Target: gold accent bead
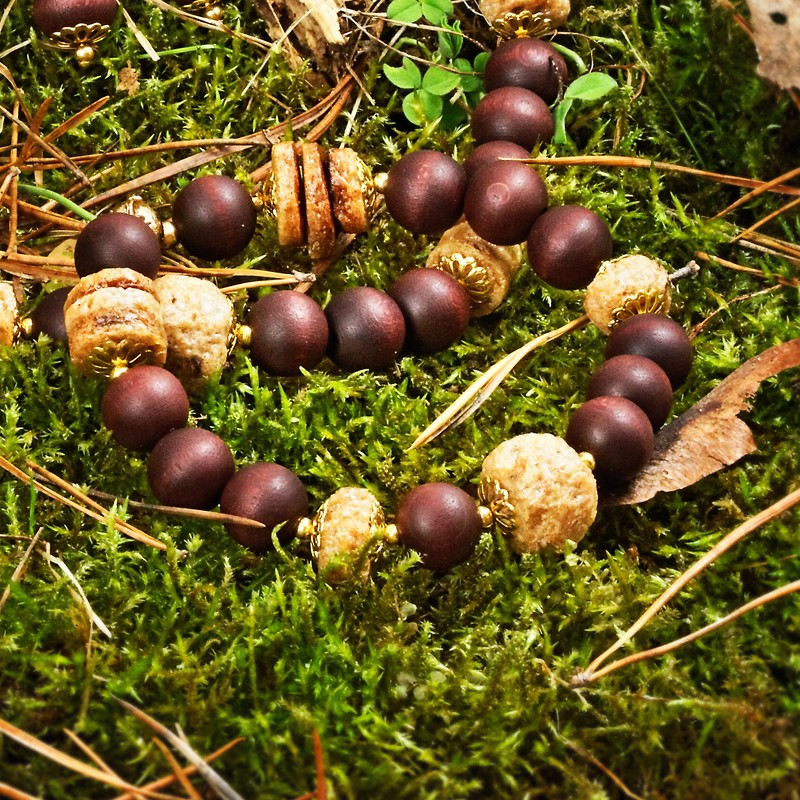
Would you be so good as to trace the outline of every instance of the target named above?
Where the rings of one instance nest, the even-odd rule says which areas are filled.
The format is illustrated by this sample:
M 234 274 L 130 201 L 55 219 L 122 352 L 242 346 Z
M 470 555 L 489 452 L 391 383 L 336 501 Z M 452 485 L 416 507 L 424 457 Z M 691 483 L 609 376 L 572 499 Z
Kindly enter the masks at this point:
M 29 317 L 25 317 L 18 320 L 17 326 L 19 335 L 27 338 L 31 338 L 33 334 L 33 320 Z
M 304 517 L 299 520 L 297 527 L 297 537 L 301 539 L 310 539 L 314 534 L 315 527 L 312 518 Z
M 119 376 L 129 367 L 138 364 L 159 364 L 160 362 L 156 349 L 147 345 L 135 344 L 126 340 L 115 342 L 111 341 L 102 347 L 95 348 L 87 359 L 82 369 L 87 374 L 112 379 Z
M 492 22 L 492 26 L 498 35 L 504 39 L 521 38 L 539 38 L 554 29 L 553 22 L 549 16 L 541 12 L 532 12 L 528 10 L 507 12 Z
M 163 226 L 155 210 L 145 202 L 141 196 L 137 195 L 133 195 L 117 206 L 115 210 L 121 213 L 125 213 L 136 217 L 142 221 L 161 239 L 163 236 Z
M 594 472 L 596 464 L 594 456 L 590 452 L 586 451 L 581 451 L 578 455 L 582 462 L 593 472 Z
M 232 331 L 233 347 L 237 344 L 247 347 L 251 344 L 252 336 L 252 328 L 245 324 L 237 324 Z
M 393 522 L 385 526 L 384 533 L 384 537 L 385 541 L 391 544 L 398 542 L 399 538 L 399 532 L 397 527 Z
M 612 311 L 611 319 L 607 325 L 612 328 L 631 316 L 642 313 L 666 313 L 669 307 L 669 294 L 664 292 L 641 292 L 634 296 L 627 298 L 623 304 Z
M 515 519 L 515 510 L 509 499 L 509 493 L 498 481 L 484 478 L 479 485 L 478 492 L 478 498 L 481 506 L 487 506 L 492 516 L 492 521 L 504 535 L 508 536 L 512 534 L 516 524 Z
M 162 249 L 170 249 L 177 243 L 177 237 L 175 227 L 173 222 L 171 219 L 162 223 L 161 243 Z
M 50 34 L 50 39 L 43 42 L 46 46 L 63 51 L 73 51 L 78 62 L 81 67 L 87 66 L 94 58 L 96 47 L 110 32 L 110 26 L 99 23 L 88 24 L 80 23 L 74 26 L 68 26 Z
M 373 174 L 372 179 L 372 186 L 375 190 L 377 192 L 381 194 L 385 193 L 386 186 L 388 181 L 388 173 L 384 172 Z
M 443 257 L 436 263 L 430 266 L 451 275 L 464 287 L 470 298 L 470 302 L 473 309 L 486 303 L 492 294 L 492 284 L 488 271 L 483 265 L 479 264 L 473 256 L 464 255 L 460 253 L 453 253 Z
M 220 21 L 223 16 L 223 10 L 221 6 L 217 5 L 211 5 L 205 12 L 204 16 L 211 21 Z
M 95 51 L 93 47 L 89 45 L 85 45 L 78 48 L 75 52 L 75 57 L 80 67 L 87 67 L 93 60 L 95 55 Z
M 489 507 L 481 504 L 479 504 L 477 508 L 481 521 L 482 529 L 490 529 L 494 523 L 494 515 Z

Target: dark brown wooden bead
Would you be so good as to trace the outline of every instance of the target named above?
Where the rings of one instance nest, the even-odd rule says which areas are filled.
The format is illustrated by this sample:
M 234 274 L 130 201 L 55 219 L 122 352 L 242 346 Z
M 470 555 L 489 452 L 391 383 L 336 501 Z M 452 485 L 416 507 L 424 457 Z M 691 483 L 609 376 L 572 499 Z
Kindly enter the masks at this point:
M 500 44 L 492 53 L 486 64 L 483 79 L 487 92 L 506 86 L 517 86 L 530 90 L 538 95 L 548 104 L 554 103 L 569 79 L 568 67 L 564 59 L 552 45 L 540 39 L 522 37 L 508 40 Z
M 480 538 L 482 523 L 475 502 L 467 493 L 455 486 L 445 483 L 430 483 L 416 487 L 404 496 L 397 510 L 395 521 L 401 542 L 419 553 L 425 566 L 434 570 L 447 570 L 465 561 L 473 552 Z
M 494 140 L 477 146 L 464 162 L 464 167 L 467 177 L 468 185 L 474 176 L 482 167 L 499 159 L 525 159 L 530 158 L 530 152 L 523 147 L 513 142 L 501 140 Z
M 83 277 L 107 268 L 128 268 L 139 272 L 150 278 L 155 278 L 159 270 L 161 259 L 161 249 L 159 239 L 150 227 L 138 217 L 124 213 L 110 212 L 97 217 L 86 225 L 77 237 L 74 255 L 75 267 L 79 276 Z
M 466 175 L 462 166 L 451 157 L 437 151 L 419 150 L 403 156 L 389 171 L 384 194 L 387 209 L 392 217 L 403 227 L 415 234 L 439 234 L 456 223 L 462 213 L 464 192 L 466 187 Z
M 44 334 L 57 341 L 66 342 L 67 338 L 64 316 L 64 304 L 70 291 L 70 287 L 62 287 L 45 294 L 30 316 L 32 324 L 32 336 Z
M 94 24 L 112 25 L 119 7 L 116 0 L 34 0 L 32 10 L 34 22 L 37 28 L 47 35 L 51 35 L 60 31 L 64 28 L 77 26 L 82 23 L 88 25 Z
M 613 328 L 607 342 L 605 354 L 607 358 L 625 354 L 638 355 L 654 360 L 665 372 L 669 378 L 673 388 L 680 386 L 689 374 L 693 358 L 693 350 L 691 341 L 681 325 L 674 320 L 662 314 L 638 314 L 628 318 Z
M 406 346 L 414 352 L 424 354 L 435 353 L 448 347 L 462 337 L 470 318 L 470 298 L 465 288 L 451 275 L 436 269 L 419 268 L 408 271 L 391 286 L 388 292 L 398 305 L 404 316 L 406 331 Z
M 402 312 L 396 302 L 387 294 L 370 287 L 353 287 L 335 296 L 325 310 L 329 325 L 329 356 L 342 369 L 353 371 L 361 369 L 379 370 L 388 368 L 396 359 L 403 347 L 405 336 L 405 324 Z
M 240 544 L 255 552 L 263 552 L 273 548 L 272 533 L 275 528 L 279 543 L 285 544 L 295 536 L 299 520 L 306 515 L 308 508 L 308 496 L 299 478 L 290 470 L 278 464 L 259 462 L 247 466 L 238 471 L 226 484 L 219 506 L 222 512 L 262 522 L 266 528 L 257 529 L 234 523 L 226 523 L 226 528 L 230 536 Z
M 647 415 L 655 431 L 667 420 L 672 403 L 672 387 L 668 376 L 660 366 L 648 358 L 635 355 L 620 355 L 610 359 L 600 366 L 591 377 L 587 390 L 588 399 L 600 396 L 620 396 L 629 399 L 641 408 Z
M 612 253 L 612 240 L 610 231 L 604 220 L 588 208 L 574 205 L 564 205 L 551 208 L 540 216 L 534 223 L 528 237 L 528 257 L 532 268 L 542 280 L 559 289 L 578 289 L 587 286 L 595 276 L 602 262 L 610 258 Z
M 221 175 L 207 175 L 193 180 L 180 191 L 173 206 L 173 222 L 178 241 L 193 255 L 209 260 L 229 259 L 241 252 L 249 243 L 255 231 L 257 219 L 257 210 L 250 195 L 242 184 L 232 178 Z
M 500 140 L 512 141 L 530 151 L 539 143 L 550 141 L 555 131 L 553 116 L 547 105 L 539 96 L 524 88 L 511 86 L 500 88 L 490 92 L 478 103 L 471 117 L 471 127 L 474 139 L 478 143 Z
M 468 184 L 465 196 L 464 210 L 466 220 L 477 234 L 491 243 L 499 245 L 512 245 L 525 241 L 534 222 L 547 209 L 548 199 L 546 185 L 539 175 L 529 166 L 518 162 L 497 161 L 486 165 L 475 174 Z
M 127 370 L 109 384 L 102 400 L 101 413 L 103 423 L 112 433 L 113 438 L 122 446 L 136 451 L 150 451 L 161 438 L 174 429 L 181 428 L 187 424 L 189 413 L 189 403 L 187 393 L 178 379 L 171 373 L 160 367 L 148 365 L 138 365 Z
M 148 479 L 151 489 L 161 504 L 209 510 L 216 505 L 226 484 L 236 470 L 231 450 L 220 437 L 206 430 L 197 428 L 180 428 L 167 434 L 158 441 L 148 458 Z
M 251 329 L 250 354 L 253 361 L 261 368 L 274 375 L 287 376 L 300 374 L 301 368 L 310 369 L 316 366 L 325 355 L 329 339 L 327 319 L 323 310 L 313 299 L 302 293 L 289 290 L 280 290 L 261 298 L 252 307 L 248 316 L 248 324 Z
M 653 429 L 647 416 L 635 403 L 623 397 L 603 396 L 589 400 L 577 409 L 570 420 L 565 438 L 568 443 L 576 452 L 589 452 L 595 459 L 595 475 L 599 481 L 611 484 L 623 482 L 631 477 L 646 464 L 652 454 L 654 443 Z

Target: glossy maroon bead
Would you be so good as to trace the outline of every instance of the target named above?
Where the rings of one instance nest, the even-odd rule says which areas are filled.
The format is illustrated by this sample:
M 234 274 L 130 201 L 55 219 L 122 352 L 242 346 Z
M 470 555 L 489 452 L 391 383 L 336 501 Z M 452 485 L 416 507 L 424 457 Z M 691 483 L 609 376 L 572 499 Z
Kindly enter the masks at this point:
M 257 219 L 257 210 L 250 195 L 242 184 L 233 178 L 221 175 L 207 175 L 193 180 L 181 190 L 175 200 L 173 208 L 173 222 L 178 241 L 193 255 L 209 260 L 229 259 L 241 252 L 249 243 L 255 231 Z
M 259 462 L 247 466 L 238 471 L 226 484 L 220 502 L 220 512 L 260 521 L 265 525 L 265 529 L 257 529 L 234 523 L 226 523 L 226 528 L 230 536 L 240 544 L 255 552 L 262 552 L 273 548 L 272 533 L 277 527 L 276 535 L 281 544 L 285 544 L 295 536 L 299 520 L 306 515 L 308 508 L 308 496 L 299 478 L 290 470 L 278 464 Z
M 128 268 L 139 272 L 150 278 L 155 278 L 159 270 L 161 259 L 160 241 L 151 228 L 139 218 L 130 214 L 110 212 L 97 217 L 86 225 L 79 234 L 76 240 L 74 255 L 75 267 L 79 276 L 83 277 L 107 268 Z
M 34 0 L 32 10 L 35 26 L 44 33 L 50 35 L 68 27 L 74 27 L 82 23 L 88 25 L 95 23 L 103 25 L 112 25 L 119 7 L 116 0 Z
M 610 258 L 612 253 L 612 240 L 610 231 L 604 220 L 588 208 L 575 205 L 564 205 L 551 208 L 540 216 L 533 225 L 528 237 L 528 257 L 532 268 L 542 280 L 559 289 L 578 289 L 587 286 L 595 276 L 602 262 Z
M 406 346 L 415 353 L 430 354 L 445 349 L 461 338 L 469 322 L 470 316 L 470 299 L 466 290 L 453 276 L 437 269 L 420 268 L 408 271 L 391 286 L 388 292 L 401 309 L 405 321 L 406 333 Z
M 620 396 L 629 399 L 641 408 L 647 415 L 654 430 L 658 429 L 668 417 L 672 403 L 672 388 L 669 378 L 660 366 L 648 358 L 635 355 L 621 355 L 609 359 L 596 370 L 589 381 L 586 395 L 589 399 L 600 396 Z
M 389 171 L 384 194 L 387 209 L 392 217 L 403 227 L 415 234 L 439 234 L 456 223 L 462 213 L 464 192 L 466 187 L 466 175 L 462 166 L 448 155 L 432 150 L 419 150 L 403 156 Z
M 101 404 L 101 414 L 103 423 L 112 433 L 113 438 L 122 446 L 136 451 L 150 451 L 161 438 L 174 429 L 181 428 L 187 424 L 189 413 L 189 403 L 186 391 L 176 376 L 162 368 L 149 365 L 139 365 L 128 369 L 108 385 Z
M 148 478 L 151 489 L 161 504 L 209 510 L 217 504 L 225 486 L 234 473 L 235 467 L 233 456 L 229 447 L 220 437 L 206 430 L 197 428 L 180 428 L 167 434 L 158 441 L 148 458 Z
M 490 242 L 499 245 L 512 245 L 525 241 L 535 221 L 547 208 L 548 200 L 546 185 L 539 175 L 530 166 L 517 162 L 495 161 L 486 165 L 475 174 L 468 184 L 465 196 L 464 210 L 466 220 L 478 235 Z
M 257 365 L 271 374 L 283 376 L 299 375 L 301 368 L 310 370 L 318 364 L 325 355 L 329 339 L 327 319 L 323 310 L 313 299 L 302 293 L 289 290 L 280 290 L 261 298 L 251 307 L 247 322 L 251 329 L 250 356 Z
M 530 158 L 530 152 L 523 147 L 510 141 L 498 140 L 484 143 L 476 147 L 464 162 L 464 167 L 467 177 L 468 184 L 477 172 L 484 166 L 500 159 L 525 159 Z
M 539 143 L 550 141 L 555 131 L 553 116 L 545 102 L 537 95 L 526 89 L 512 86 L 496 89 L 488 93 L 478 104 L 474 110 L 471 119 L 471 127 L 474 139 L 478 144 L 496 140 L 504 140 L 511 141 L 530 151 Z
M 370 287 L 354 287 L 341 292 L 332 299 L 325 310 L 329 326 L 329 341 L 328 354 L 340 368 L 351 371 L 362 369 L 378 370 L 387 368 L 393 364 L 403 347 L 405 336 L 405 324 L 402 312 L 396 302 L 387 294 Z
M 639 355 L 655 361 L 667 374 L 674 389 L 684 382 L 690 371 L 693 358 L 693 350 L 691 341 L 681 325 L 674 320 L 662 314 L 637 314 L 626 319 L 613 328 L 607 342 L 605 354 L 607 358 L 625 354 Z
M 474 500 L 460 488 L 446 483 L 430 483 L 416 487 L 404 496 L 397 510 L 395 521 L 400 540 L 407 546 L 417 551 L 422 557 L 423 565 L 434 570 L 446 570 L 461 564 L 472 554 L 480 538 L 482 523 Z
M 647 415 L 633 402 L 623 397 L 603 396 L 589 400 L 577 409 L 570 420 L 565 438 L 568 443 L 576 452 L 589 452 L 595 459 L 595 475 L 599 481 L 613 484 L 627 480 L 645 465 L 652 455 L 654 444 L 653 430 Z
M 505 86 L 518 86 L 529 90 L 540 96 L 546 103 L 551 104 L 557 99 L 569 77 L 567 65 L 564 59 L 552 45 L 540 39 L 522 37 L 505 41 L 494 50 L 487 61 L 483 77 L 485 87 L 488 92 Z
M 64 304 L 70 291 L 70 287 L 62 287 L 44 295 L 30 316 L 32 324 L 32 336 L 44 334 L 57 341 L 66 342 L 67 338 L 64 317 Z

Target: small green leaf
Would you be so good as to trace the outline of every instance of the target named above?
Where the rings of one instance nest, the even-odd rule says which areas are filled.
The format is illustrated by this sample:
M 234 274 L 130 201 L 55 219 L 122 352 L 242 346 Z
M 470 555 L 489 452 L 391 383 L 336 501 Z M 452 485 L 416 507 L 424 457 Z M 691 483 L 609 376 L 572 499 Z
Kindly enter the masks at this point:
M 558 105 L 555 109 L 554 116 L 555 131 L 552 140 L 553 144 L 566 144 L 569 140 L 566 130 L 565 123 L 566 117 L 573 104 L 573 100 L 565 97 Z
M 474 74 L 472 66 L 468 60 L 464 58 L 458 58 L 453 63 L 453 67 L 461 73 L 460 82 L 462 89 L 466 92 L 473 92 L 481 89 L 483 85 L 482 78 L 478 75 Z
M 483 75 L 485 68 L 491 54 L 487 52 L 483 52 L 478 54 L 475 58 L 473 62 L 473 67 L 474 71 L 480 75 Z
M 450 24 L 445 24 L 442 26 L 448 30 L 438 32 L 438 38 L 439 50 L 442 56 L 446 59 L 453 59 L 457 57 L 461 50 L 463 42 L 463 37 L 460 31 L 460 24 L 457 20 Z
M 435 95 L 443 96 L 448 94 L 454 90 L 460 84 L 462 76 L 456 72 L 447 70 L 439 66 L 432 66 L 426 72 L 422 80 L 422 87 L 425 91 Z
M 418 89 L 406 96 L 403 101 L 402 107 L 406 118 L 416 126 L 421 127 L 439 117 L 442 111 L 443 101 L 441 97 L 429 93 L 421 89 Z
M 422 84 L 422 76 L 420 71 L 416 64 L 408 58 L 403 57 L 403 67 L 393 67 L 388 65 L 384 65 L 383 70 L 388 80 L 394 85 L 402 89 L 418 89 Z
M 422 16 L 433 25 L 442 25 L 453 12 L 452 2 L 449 0 L 421 0 Z
M 412 23 L 418 21 L 423 15 L 423 10 L 422 3 L 418 0 L 392 0 L 387 9 L 386 13 L 388 19 L 399 22 L 408 23 Z
M 589 73 L 576 79 L 573 83 L 569 85 L 564 95 L 564 99 L 591 101 L 599 99 L 607 94 L 617 88 L 617 83 L 612 77 L 605 73 Z
M 445 130 L 451 131 L 455 129 L 460 125 L 464 124 L 467 120 L 467 113 L 460 105 L 449 102 L 444 102 L 441 117 L 441 127 Z

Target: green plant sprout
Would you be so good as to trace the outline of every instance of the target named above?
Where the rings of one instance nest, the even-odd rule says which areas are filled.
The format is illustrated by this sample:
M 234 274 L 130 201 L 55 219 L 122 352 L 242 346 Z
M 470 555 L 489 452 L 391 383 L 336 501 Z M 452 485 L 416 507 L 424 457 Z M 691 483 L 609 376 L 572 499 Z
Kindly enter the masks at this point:
M 568 86 L 561 100 L 557 105 L 554 112 L 555 132 L 552 140 L 554 144 L 566 144 L 569 140 L 565 126 L 566 118 L 575 101 L 594 102 L 604 97 L 614 90 L 618 85 L 611 76 L 605 73 L 592 72 L 581 76 Z

